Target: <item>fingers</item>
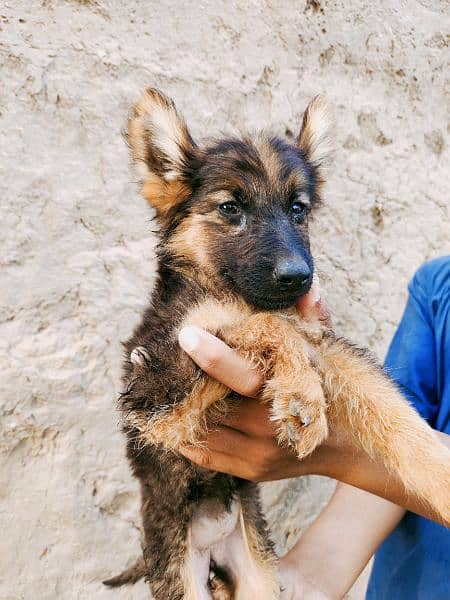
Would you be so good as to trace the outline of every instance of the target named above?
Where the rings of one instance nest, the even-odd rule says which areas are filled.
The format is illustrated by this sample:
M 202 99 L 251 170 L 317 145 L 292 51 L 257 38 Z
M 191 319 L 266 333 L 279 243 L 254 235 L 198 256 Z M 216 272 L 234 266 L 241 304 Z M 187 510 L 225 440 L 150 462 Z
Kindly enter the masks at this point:
M 275 438 L 277 433 L 276 425 L 270 417 L 270 407 L 267 403 L 263 403 L 257 399 L 247 398 L 243 401 L 239 402 L 233 402 L 231 409 L 222 421 L 223 425 L 234 429 L 252 437 L 258 437 Z
M 181 346 L 202 369 L 212 377 L 243 396 L 253 397 L 258 393 L 264 382 L 262 374 L 247 360 L 240 356 L 222 341 L 209 333 L 195 326 L 190 326 L 181 329 L 178 340 Z
M 317 273 L 314 273 L 312 286 L 307 294 L 299 299 L 297 303 L 297 309 L 303 319 L 309 322 L 320 321 L 330 328 L 332 327 L 330 313 L 327 305 L 324 300 L 322 300 L 320 292 L 320 282 Z
M 254 443 L 250 443 L 250 449 L 248 440 L 244 434 L 225 427 L 220 427 L 215 431 L 209 433 L 207 439 L 208 447 L 184 446 L 179 449 L 180 453 L 200 467 L 210 470 L 226 473 L 249 480 L 256 481 L 258 477 L 256 470 L 253 470 L 251 462 L 248 459 L 248 450 L 254 450 Z
M 205 441 L 207 445 L 203 447 L 193 446 L 184 446 L 179 449 L 180 453 L 199 466 L 206 469 L 225 473 L 248 480 L 256 482 L 277 480 L 305 474 L 302 462 L 298 460 L 296 454 L 279 446 L 275 438 L 255 438 L 227 427 L 220 427 L 215 431 L 209 432 Z
M 320 291 L 320 284 L 318 276 L 315 272 L 313 276 L 313 281 L 310 289 L 307 294 L 306 294 L 299 299 L 297 303 L 297 308 L 299 312 L 304 319 L 308 321 L 313 321 L 318 319 L 317 310 L 317 303 L 321 300 Z

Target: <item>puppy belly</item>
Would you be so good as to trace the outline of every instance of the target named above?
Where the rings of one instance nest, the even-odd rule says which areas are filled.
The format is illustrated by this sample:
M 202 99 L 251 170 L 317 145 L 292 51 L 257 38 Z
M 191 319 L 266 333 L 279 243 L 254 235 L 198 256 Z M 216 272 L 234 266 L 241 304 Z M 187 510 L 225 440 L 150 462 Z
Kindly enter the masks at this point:
M 233 532 L 237 525 L 239 509 L 239 503 L 235 499 L 232 503 L 230 512 L 224 510 L 223 504 L 216 500 L 206 500 L 196 510 L 193 517 L 188 536 L 188 550 L 185 565 L 184 577 L 186 593 L 186 600 L 211 600 L 211 594 L 208 585 L 213 550 L 222 544 L 227 537 Z
M 220 502 L 211 500 L 203 502 L 194 515 L 189 534 L 188 554 L 185 573 L 186 588 L 190 595 L 185 596 L 191 600 L 210 600 L 211 596 L 208 587 L 208 581 L 211 561 L 228 572 L 234 583 L 233 600 L 250 600 L 254 598 L 260 600 L 273 600 L 279 596 L 274 590 L 273 580 L 267 571 L 253 554 L 248 541 L 244 525 L 240 504 L 238 500 L 234 500 L 228 513 Z
M 215 500 L 205 500 L 195 511 L 191 526 L 191 539 L 193 547 L 199 550 L 204 550 L 220 544 L 226 538 L 236 529 L 240 508 L 240 504 L 238 500 L 233 500 L 229 512 L 224 509 L 223 504 Z
M 278 587 L 272 576 L 252 552 L 246 533 L 241 511 L 239 511 L 239 517 L 234 530 L 212 549 L 212 557 L 217 564 L 225 568 L 230 572 L 235 583 L 235 600 L 274 600 L 280 597 L 273 587 Z

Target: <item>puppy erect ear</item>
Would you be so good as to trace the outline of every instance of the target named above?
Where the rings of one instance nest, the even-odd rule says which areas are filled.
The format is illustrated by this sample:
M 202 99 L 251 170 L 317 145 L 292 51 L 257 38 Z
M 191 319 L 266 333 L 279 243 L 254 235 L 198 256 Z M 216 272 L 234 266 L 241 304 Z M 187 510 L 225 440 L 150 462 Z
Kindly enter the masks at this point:
M 315 167 L 319 180 L 323 182 L 327 169 L 331 164 L 334 152 L 334 120 L 329 106 L 323 96 L 316 96 L 308 106 L 304 114 L 301 130 L 299 135 L 298 144 L 305 154 L 307 160 Z
M 135 171 L 142 185 L 142 194 L 159 213 L 163 213 L 187 197 L 190 191 L 185 173 L 194 154 L 195 145 L 183 119 L 177 112 L 173 102 L 156 89 L 149 88 L 142 95 L 139 101 L 134 105 L 128 121 L 126 136 L 130 149 Z

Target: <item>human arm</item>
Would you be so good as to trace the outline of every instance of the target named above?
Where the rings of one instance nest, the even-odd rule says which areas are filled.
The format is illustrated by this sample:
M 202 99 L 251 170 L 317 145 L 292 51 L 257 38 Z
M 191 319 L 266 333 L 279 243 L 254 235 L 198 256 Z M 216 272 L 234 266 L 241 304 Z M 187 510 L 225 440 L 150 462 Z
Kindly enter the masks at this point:
M 310 600 L 340 599 L 348 592 L 378 547 L 398 523 L 404 514 L 404 509 L 382 498 L 346 484 L 338 483 L 335 491 L 329 502 L 320 514 L 306 530 L 291 550 L 281 559 L 280 570 L 280 577 L 285 590 L 283 600 L 306 598 Z
M 330 503 L 319 517 L 300 539 L 294 548 L 281 560 L 280 575 L 285 591 L 282 599 L 306 598 L 313 600 L 341 597 L 353 583 L 379 544 L 401 518 L 404 510 L 387 501 L 347 485 L 340 483 Z M 229 472 L 247 479 L 258 481 L 278 479 L 311 473 L 327 474 L 331 476 L 338 471 L 345 475 L 347 466 L 353 462 L 352 449 L 342 437 L 333 436 L 310 457 L 300 462 L 293 452 L 280 448 L 276 440 L 275 428 L 269 419 L 268 407 L 255 398 L 246 398 L 236 409 L 221 428 L 210 433 L 207 440 L 207 449 L 197 451 L 187 448 L 182 452 L 204 467 Z M 200 346 L 206 355 L 196 356 L 202 367 L 231 387 L 248 395 L 256 395 L 262 384 L 262 379 L 254 369 L 215 338 L 209 338 L 207 333 Z M 337 451 L 339 447 L 346 448 L 342 455 Z M 324 558 L 328 569 L 323 569 Z M 359 470 L 365 472 L 362 465 Z
M 293 452 L 278 445 L 275 426 L 269 417 L 269 408 L 258 400 L 257 394 L 263 382 L 253 367 L 226 347 L 221 341 L 207 333 L 199 331 L 200 340 L 198 350 L 190 350 L 199 364 L 212 375 L 239 393 L 246 393 L 249 397 L 239 404 L 217 429 L 209 433 L 205 444 L 201 447 L 184 447 L 181 453 L 203 467 L 232 474 L 253 481 L 269 481 L 310 474 L 327 476 L 370 492 L 433 520 L 436 516 L 429 507 L 422 504 L 419 498 L 405 492 L 403 484 L 379 462 L 374 461 L 364 452 L 355 446 L 350 436 L 343 431 L 330 431 L 329 438 L 308 457 L 300 461 Z M 435 432 L 440 441 L 450 448 L 450 435 L 439 432 Z
M 207 450 L 188 456 L 212 469 L 230 471 L 245 478 L 260 481 L 313 473 L 327 475 L 356 485 L 402 504 L 430 518 L 434 518 L 415 497 L 405 497 L 402 484 L 353 445 L 344 432 L 332 431 L 329 439 L 309 457 L 300 463 L 295 455 L 280 448 L 276 442 L 274 429 L 268 417 L 268 409 L 255 399 L 243 401 L 221 430 L 210 434 L 207 441 Z M 281 562 L 281 576 L 286 588 L 285 598 L 340 598 L 348 590 L 378 546 L 396 525 L 404 513 L 404 509 L 355 487 L 339 483 L 330 503 Z M 226 385 L 246 395 L 256 396 L 263 383 L 257 372 L 234 355 L 231 368 L 215 338 L 204 338 L 197 339 L 192 356 L 213 376 L 223 380 Z M 420 377 L 421 387 L 430 379 L 430 368 L 423 374 L 418 367 L 424 362 L 418 357 L 419 365 L 414 365 L 413 372 Z M 306 297 L 305 307 L 312 318 L 317 318 L 317 306 Z M 423 339 L 427 332 L 426 323 L 419 321 L 422 331 L 415 333 Z M 435 433 L 449 447 L 449 435 Z M 410 329 L 405 326 L 406 338 L 411 339 Z M 425 390 L 423 402 L 431 395 Z M 322 569 L 325 561 L 328 568 Z
M 280 447 L 277 442 L 275 428 L 269 417 L 269 408 L 258 400 L 257 395 L 263 382 L 257 371 L 217 339 L 201 332 L 194 332 L 201 337 L 191 348 L 192 355 L 209 373 L 240 393 L 256 397 L 243 399 L 222 426 L 208 435 L 206 448 L 194 451 L 188 448 L 182 452 L 205 468 L 228 472 L 253 481 L 265 481 L 308 474 L 326 475 L 371 491 L 403 505 L 430 518 L 434 517 L 413 495 L 406 496 L 402 483 L 355 446 L 345 432 L 332 430 L 328 439 L 309 457 L 300 462 L 294 453 Z M 282 558 L 280 574 L 286 591 L 283 599 L 305 598 L 309 600 L 341 597 L 349 589 L 379 545 L 401 519 L 405 510 L 381 498 L 342 483 L 338 487 L 330 503 L 287 556 Z M 448 446 L 449 436 L 436 433 Z M 322 568 L 325 560 L 327 568 Z
M 230 473 L 254 481 L 265 481 L 309 474 L 325 475 L 375 494 L 431 519 L 436 519 L 436 515 L 413 494 L 406 494 L 402 482 L 391 473 L 379 462 L 374 461 L 364 452 L 355 446 L 350 436 L 343 431 L 331 431 L 327 440 L 308 457 L 301 461 L 288 449 L 280 447 L 277 442 L 275 426 L 269 418 L 268 407 L 258 401 L 257 396 L 263 384 L 263 378 L 253 366 L 212 335 L 197 328 L 192 328 L 179 338 L 182 346 L 206 372 L 240 394 L 250 397 L 237 406 L 220 427 L 210 432 L 203 448 L 186 447 L 181 451 L 190 459 L 207 468 Z M 303 317 L 309 320 L 318 319 L 327 320 L 327 314 L 315 288 L 303 301 L 303 305 L 299 307 Z M 450 438 L 447 434 L 436 432 L 441 441 L 448 446 Z

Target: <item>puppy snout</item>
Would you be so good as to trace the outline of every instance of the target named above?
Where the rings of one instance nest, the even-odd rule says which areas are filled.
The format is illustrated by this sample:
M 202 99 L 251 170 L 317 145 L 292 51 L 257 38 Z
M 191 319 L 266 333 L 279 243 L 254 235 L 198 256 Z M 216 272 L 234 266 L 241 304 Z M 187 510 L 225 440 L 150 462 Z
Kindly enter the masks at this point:
M 299 257 L 295 257 L 293 258 L 284 258 L 278 261 L 273 272 L 275 278 L 278 285 L 284 289 L 301 290 L 309 286 L 312 276 L 312 271 L 305 261 Z

